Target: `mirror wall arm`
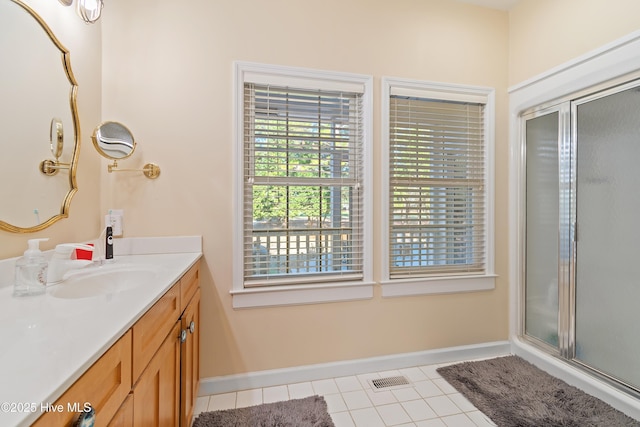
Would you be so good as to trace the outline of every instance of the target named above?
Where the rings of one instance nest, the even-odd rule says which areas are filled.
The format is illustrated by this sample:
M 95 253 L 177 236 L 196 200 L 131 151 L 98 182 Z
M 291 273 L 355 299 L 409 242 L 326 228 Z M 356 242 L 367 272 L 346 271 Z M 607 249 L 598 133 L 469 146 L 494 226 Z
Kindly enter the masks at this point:
M 45 175 L 50 176 L 57 174 L 58 170 L 63 169 L 70 169 L 70 163 L 63 163 L 58 161 L 48 160 L 48 159 L 41 162 L 39 166 L 40 172 Z
M 142 172 L 147 178 L 154 179 L 158 178 L 160 174 L 160 167 L 153 163 L 148 163 L 144 165 L 142 169 L 119 168 L 116 160 L 113 163 L 108 165 L 108 173 L 117 172 Z

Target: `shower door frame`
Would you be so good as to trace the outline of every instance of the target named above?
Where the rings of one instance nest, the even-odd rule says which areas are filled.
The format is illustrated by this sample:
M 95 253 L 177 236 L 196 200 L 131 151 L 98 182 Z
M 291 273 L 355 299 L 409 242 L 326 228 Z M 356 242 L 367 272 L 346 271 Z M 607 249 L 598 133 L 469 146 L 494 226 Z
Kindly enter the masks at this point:
M 517 355 L 570 384 L 577 387 L 640 420 L 640 399 L 619 390 L 586 370 L 578 369 L 566 360 L 543 351 L 522 338 L 522 272 L 524 256 L 522 249 L 523 237 L 522 228 L 524 220 L 522 182 L 523 182 L 521 130 L 521 113 L 534 107 L 552 103 L 556 100 L 628 74 L 640 72 L 640 30 L 629 34 L 536 75 L 529 76 L 508 88 L 509 129 L 507 146 L 509 163 L 507 212 L 508 220 L 508 247 L 507 252 L 509 292 L 509 337 L 511 344 L 511 353 Z
M 564 348 L 566 347 L 567 337 L 561 332 L 567 329 L 567 320 L 562 309 L 566 303 L 568 284 L 563 273 L 566 267 L 561 261 L 562 257 L 558 260 L 557 277 L 558 306 L 559 310 L 556 323 L 558 339 L 558 344 L 557 348 L 542 339 L 526 333 L 526 300 L 527 294 L 526 289 L 527 267 L 526 255 L 527 242 L 526 238 L 527 234 L 527 208 L 526 204 L 527 198 L 527 162 L 526 125 L 527 121 L 555 113 L 558 113 L 558 171 L 560 171 L 562 162 L 559 154 L 563 152 L 562 147 L 567 139 L 565 122 L 567 113 L 567 109 L 564 103 L 556 102 L 538 106 L 521 113 L 520 118 L 521 163 L 520 168 L 523 172 L 520 191 L 524 196 L 522 200 L 522 210 L 524 217 L 521 223 L 520 233 L 523 237 L 521 251 L 523 255 L 520 282 L 522 284 L 519 303 L 522 308 L 520 312 L 520 328 L 519 335 L 528 342 L 555 356 L 565 356 Z M 562 191 L 559 178 L 558 183 L 559 204 L 558 223 L 562 224 L 562 214 L 564 206 L 562 202 Z M 561 230 L 557 229 L 558 241 L 558 256 L 562 253 L 563 243 L 561 239 Z
M 521 215 L 519 234 L 521 238 L 519 250 L 520 261 L 518 338 L 549 354 L 566 362 L 604 381 L 615 388 L 636 398 L 640 398 L 640 386 L 634 386 L 597 369 L 576 358 L 576 275 L 577 257 L 576 248 L 579 235 L 577 228 L 577 188 L 576 184 L 577 170 L 577 111 L 579 106 L 598 99 L 633 88 L 640 88 L 640 70 L 603 82 L 570 94 L 548 103 L 535 106 L 521 112 L 518 117 L 519 126 L 520 176 L 519 200 Z M 541 339 L 526 334 L 526 227 L 527 223 L 526 190 L 526 170 L 527 166 L 526 151 L 526 122 L 531 119 L 558 112 L 558 192 L 559 196 L 558 265 L 558 349 Z M 567 179 L 562 182 L 563 169 L 569 168 Z M 562 256 L 563 252 L 567 253 L 566 257 Z

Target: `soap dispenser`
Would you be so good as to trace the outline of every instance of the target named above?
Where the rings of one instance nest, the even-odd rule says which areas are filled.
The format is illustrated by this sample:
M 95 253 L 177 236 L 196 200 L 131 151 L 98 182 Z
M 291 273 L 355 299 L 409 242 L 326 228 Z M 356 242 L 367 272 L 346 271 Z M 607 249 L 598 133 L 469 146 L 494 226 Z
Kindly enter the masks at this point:
M 37 295 L 44 293 L 46 288 L 48 262 L 39 248 L 40 241 L 48 241 L 48 238 L 32 239 L 28 240 L 28 247 L 23 256 L 16 261 L 15 268 L 15 282 L 13 296 L 20 296 Z

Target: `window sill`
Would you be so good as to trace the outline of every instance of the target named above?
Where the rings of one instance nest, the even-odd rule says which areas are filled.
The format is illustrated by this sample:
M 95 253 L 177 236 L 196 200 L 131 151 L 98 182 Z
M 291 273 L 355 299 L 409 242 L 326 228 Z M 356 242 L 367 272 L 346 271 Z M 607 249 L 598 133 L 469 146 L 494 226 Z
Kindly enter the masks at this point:
M 325 284 L 276 286 L 255 288 L 248 288 L 230 291 L 233 299 L 233 308 L 241 308 L 264 307 L 321 303 L 369 299 L 373 298 L 373 290 L 374 282 L 338 283 Z
M 491 275 L 475 276 L 426 278 L 414 279 L 405 279 L 389 280 L 381 282 L 383 297 L 394 297 L 418 295 L 446 294 L 455 293 L 485 291 L 495 289 L 495 279 L 497 275 Z

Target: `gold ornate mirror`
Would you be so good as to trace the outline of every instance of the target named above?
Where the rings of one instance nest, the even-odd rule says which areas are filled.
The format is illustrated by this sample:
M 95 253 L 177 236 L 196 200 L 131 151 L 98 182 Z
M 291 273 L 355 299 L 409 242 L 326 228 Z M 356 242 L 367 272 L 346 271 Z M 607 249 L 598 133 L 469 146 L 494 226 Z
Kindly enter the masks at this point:
M 75 176 L 79 143 L 79 122 L 76 102 L 77 84 L 72 72 L 69 51 L 62 45 L 42 18 L 32 9 L 20 0 L 0 1 L 0 54 L 3 64 L 0 68 L 0 143 L 4 160 L 0 175 L 0 230 L 22 233 L 40 231 L 68 215 L 71 200 L 77 189 Z M 52 155 L 57 156 L 55 160 L 50 160 Z

